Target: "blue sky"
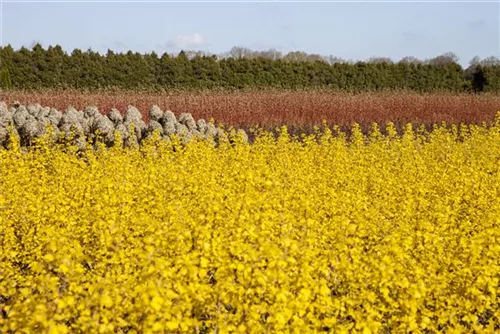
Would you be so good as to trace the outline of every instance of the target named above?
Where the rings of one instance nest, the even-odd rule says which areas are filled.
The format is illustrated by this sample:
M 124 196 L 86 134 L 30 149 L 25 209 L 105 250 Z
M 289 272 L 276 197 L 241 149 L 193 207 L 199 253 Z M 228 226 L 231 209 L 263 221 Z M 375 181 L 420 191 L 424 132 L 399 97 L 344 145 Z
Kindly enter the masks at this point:
M 59 44 L 67 51 L 77 48 L 105 52 L 108 48 L 115 51 L 162 52 L 177 52 L 181 49 L 206 51 L 214 53 L 227 52 L 232 46 L 242 46 L 257 50 L 274 48 L 285 53 L 294 50 L 337 56 L 346 59 L 361 60 L 376 56 L 392 57 L 395 61 L 405 56 L 414 56 L 421 59 L 429 58 L 450 51 L 459 55 L 461 64 L 466 65 L 473 56 L 478 55 L 482 58 L 500 55 L 500 2 L 449 2 L 445 3 L 391 2 L 370 2 L 358 3 L 332 2 L 326 3 L 288 2 L 258 3 L 226 2 L 184 3 L 162 2 L 38 2 L 22 3 L 14 1 L 2 3 L 1 21 L 2 45 L 10 44 L 16 49 L 22 46 L 31 46 L 36 40 L 44 46 Z

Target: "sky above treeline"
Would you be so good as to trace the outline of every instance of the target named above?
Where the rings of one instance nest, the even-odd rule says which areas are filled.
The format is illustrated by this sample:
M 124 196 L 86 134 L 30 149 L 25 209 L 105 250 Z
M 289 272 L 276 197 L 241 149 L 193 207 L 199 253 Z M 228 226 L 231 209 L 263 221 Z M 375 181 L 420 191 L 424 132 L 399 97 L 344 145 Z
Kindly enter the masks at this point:
M 235 45 L 257 50 L 265 50 L 273 48 L 284 53 L 291 51 L 302 51 L 326 56 L 331 55 L 348 60 L 365 60 L 371 57 L 389 57 L 395 61 L 407 56 L 413 56 L 423 60 L 448 52 L 453 52 L 459 56 L 461 65 L 466 66 L 476 54 L 482 58 L 500 55 L 500 1 L 442 2 L 412 2 L 408 1 L 364 2 L 203 2 L 169 2 L 79 1 L 25 2 L 3 0 L 1 4 L 1 45 L 11 44 L 16 50 L 23 46 L 30 47 L 38 42 L 45 47 L 58 44 L 70 53 L 74 48 L 95 50 L 104 53 L 109 49 L 118 52 L 124 52 L 130 50 L 139 52 L 176 53 L 182 50 L 196 50 L 219 54 L 229 51 Z

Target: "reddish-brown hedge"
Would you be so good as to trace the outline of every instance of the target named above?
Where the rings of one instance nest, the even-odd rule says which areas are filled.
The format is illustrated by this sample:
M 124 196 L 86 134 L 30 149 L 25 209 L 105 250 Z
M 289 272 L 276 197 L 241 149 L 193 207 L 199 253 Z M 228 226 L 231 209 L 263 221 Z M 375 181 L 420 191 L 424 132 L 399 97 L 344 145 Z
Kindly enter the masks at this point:
M 449 123 L 474 123 L 493 120 L 496 112 L 500 110 L 500 96 L 491 94 L 478 95 L 445 93 L 421 94 L 407 92 L 393 93 L 365 93 L 357 94 L 323 91 L 285 91 L 281 90 L 230 92 L 223 91 L 154 93 L 119 91 L 93 92 L 45 90 L 32 92 L 20 91 L 10 91 L 2 92 L 2 99 L 9 104 L 16 100 L 24 104 L 37 103 L 63 110 L 71 105 L 78 109 L 93 104 L 106 114 L 113 106 L 123 112 L 128 105 L 134 105 L 141 111 L 147 120 L 147 110 L 154 104 L 163 109 L 170 109 L 176 113 L 191 112 L 195 119 L 201 118 L 210 119 L 230 125 L 239 126 L 259 125 L 267 127 L 285 124 L 292 126 L 300 126 L 318 124 L 325 120 L 330 124 L 347 125 L 356 122 L 365 124 L 373 122 L 386 122 L 428 124 L 445 121 Z

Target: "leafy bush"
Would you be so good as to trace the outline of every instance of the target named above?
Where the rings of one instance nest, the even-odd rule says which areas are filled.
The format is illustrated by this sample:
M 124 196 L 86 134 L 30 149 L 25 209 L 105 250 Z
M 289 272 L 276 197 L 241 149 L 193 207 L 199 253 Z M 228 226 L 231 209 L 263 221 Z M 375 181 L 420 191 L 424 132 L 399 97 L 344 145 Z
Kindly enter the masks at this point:
M 183 146 L 178 137 L 169 142 L 152 136 L 139 147 L 125 148 L 119 146 L 77 152 L 70 146 L 48 146 L 46 141 L 24 150 L 14 138 L 7 149 L 0 149 L 1 172 L 0 177 L 0 331 L 4 333 L 30 332 L 135 333 L 170 332 L 208 333 L 319 332 L 500 332 L 500 202 L 497 195 L 500 188 L 500 117 L 490 128 L 483 125 L 437 127 L 431 132 L 406 126 L 405 134 L 398 136 L 392 123 L 387 125 L 388 135 L 382 135 L 376 125 L 367 137 L 355 125 L 349 143 L 345 134 L 326 131 L 297 140 L 283 128 L 278 139 L 263 131 L 251 146 L 236 138 L 231 145 L 223 135 L 217 148 L 208 141 L 192 141 Z

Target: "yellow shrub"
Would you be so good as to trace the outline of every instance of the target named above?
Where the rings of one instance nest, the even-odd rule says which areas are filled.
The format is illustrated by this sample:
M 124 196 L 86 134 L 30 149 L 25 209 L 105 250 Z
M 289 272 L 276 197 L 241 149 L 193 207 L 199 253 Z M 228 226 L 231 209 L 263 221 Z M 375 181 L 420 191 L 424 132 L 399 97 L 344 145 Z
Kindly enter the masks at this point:
M 302 333 L 323 331 L 371 333 L 432 331 L 491 333 L 500 329 L 500 123 L 492 127 L 472 126 L 458 131 L 439 126 L 428 135 L 407 125 L 405 136 L 382 136 L 376 126 L 372 134 L 365 137 L 356 127 L 351 142 L 326 130 L 319 138 L 308 137 L 300 142 L 283 131 L 277 141 L 263 132 L 252 145 L 237 140 L 224 142 L 216 148 L 211 142 L 193 141 L 184 146 L 177 141 L 163 142 L 153 137 L 145 146 L 127 149 L 117 147 L 83 151 L 53 146 L 47 141 L 24 152 L 13 141 L 9 150 L 0 149 L 0 242 L 1 248 L 0 289 L 1 333 L 150 333 L 159 332 L 222 333 Z

